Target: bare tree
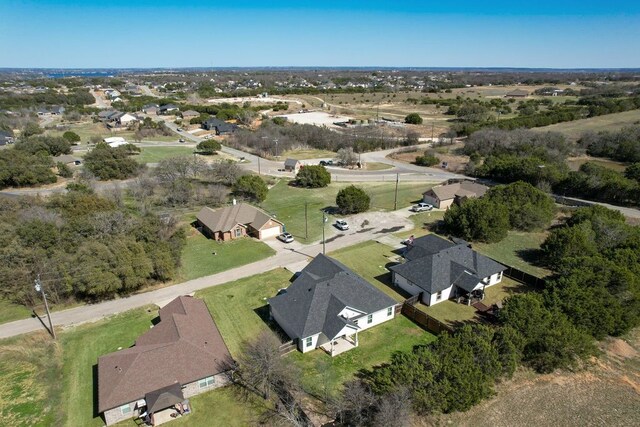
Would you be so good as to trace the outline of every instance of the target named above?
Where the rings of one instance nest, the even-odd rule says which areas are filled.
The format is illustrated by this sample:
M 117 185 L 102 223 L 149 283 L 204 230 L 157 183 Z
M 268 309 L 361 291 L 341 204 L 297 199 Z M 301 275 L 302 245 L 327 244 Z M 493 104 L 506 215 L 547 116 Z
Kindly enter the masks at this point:
M 227 185 L 231 185 L 235 183 L 239 177 L 245 173 L 235 162 L 225 161 L 213 163 L 210 167 L 208 177 L 208 178 L 214 182 Z
M 286 362 L 281 356 L 279 350 L 280 342 L 276 336 L 270 331 L 264 331 L 254 340 L 245 344 L 241 357 L 239 359 L 239 375 L 242 383 L 262 395 L 265 399 L 269 399 L 273 392 L 277 391 L 282 388 L 288 389 L 290 385 L 294 384 L 294 378 L 291 365 Z
M 357 163 L 358 159 L 358 154 L 354 153 L 353 148 L 349 147 L 345 148 L 337 150 L 337 159 L 343 164 L 347 166 L 351 166 Z
M 411 423 L 412 406 L 411 399 L 411 394 L 408 388 L 402 387 L 392 393 L 388 394 L 381 397 L 377 405 L 377 410 L 372 423 L 373 427 L 408 427 Z
M 340 424 L 358 426 L 366 425 L 369 421 L 373 409 L 376 402 L 376 397 L 368 386 L 361 381 L 356 379 L 345 383 L 341 397 L 334 402 L 334 410 L 337 415 L 337 420 Z

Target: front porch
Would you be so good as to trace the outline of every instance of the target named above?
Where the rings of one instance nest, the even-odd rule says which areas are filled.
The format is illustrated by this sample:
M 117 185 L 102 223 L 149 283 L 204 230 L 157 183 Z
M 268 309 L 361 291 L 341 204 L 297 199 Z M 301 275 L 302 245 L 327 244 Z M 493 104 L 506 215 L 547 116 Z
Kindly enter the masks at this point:
M 345 335 L 336 338 L 325 344 L 320 347 L 332 357 L 333 357 L 357 347 L 358 347 L 358 333 L 356 332 L 353 336 L 349 336 Z

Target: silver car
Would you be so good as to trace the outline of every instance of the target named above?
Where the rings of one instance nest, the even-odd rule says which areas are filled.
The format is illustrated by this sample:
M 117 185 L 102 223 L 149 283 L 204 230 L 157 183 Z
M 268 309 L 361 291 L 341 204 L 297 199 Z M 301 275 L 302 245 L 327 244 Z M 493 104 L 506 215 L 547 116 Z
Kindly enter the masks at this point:
M 278 239 L 285 243 L 290 243 L 294 241 L 294 237 L 289 233 L 286 232 L 281 234 L 278 237 Z
M 337 220 L 335 224 L 336 227 L 341 230 L 344 231 L 349 229 L 349 224 L 344 220 Z

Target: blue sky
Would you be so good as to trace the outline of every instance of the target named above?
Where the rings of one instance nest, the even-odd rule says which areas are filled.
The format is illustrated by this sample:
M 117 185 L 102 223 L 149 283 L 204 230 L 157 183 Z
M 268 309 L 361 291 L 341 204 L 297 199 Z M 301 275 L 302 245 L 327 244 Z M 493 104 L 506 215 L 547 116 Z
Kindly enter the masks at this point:
M 311 1 L 191 0 L 127 0 L 0 0 L 0 67 L 53 67 L 76 68 L 108 67 L 280 66 L 552 67 L 561 68 L 640 67 L 640 1 L 479 1 L 379 1 L 373 0 Z

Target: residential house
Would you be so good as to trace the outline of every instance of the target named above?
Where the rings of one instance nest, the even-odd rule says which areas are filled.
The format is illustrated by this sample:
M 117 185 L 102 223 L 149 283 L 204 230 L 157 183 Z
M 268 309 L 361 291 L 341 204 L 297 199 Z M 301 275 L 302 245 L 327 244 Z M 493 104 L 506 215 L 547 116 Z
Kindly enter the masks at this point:
M 80 158 L 75 157 L 71 155 L 60 155 L 53 157 L 54 164 L 55 163 L 62 163 L 68 166 L 77 166 L 81 164 L 82 162 Z
M 471 181 L 464 181 L 454 183 L 435 186 L 423 193 L 423 201 L 434 206 L 435 208 L 445 209 L 449 208 L 454 202 L 462 200 L 466 198 L 473 198 L 482 197 L 488 190 L 487 186 Z
M 297 173 L 299 170 L 301 166 L 301 162 L 299 160 L 293 159 L 287 158 L 284 163 L 284 167 L 285 171 Z
M 103 139 L 103 142 L 110 146 L 110 147 L 115 148 L 119 146 L 130 144 L 122 137 L 108 137 Z
M 237 125 L 224 122 L 225 123 L 215 126 L 215 130 L 216 134 L 220 136 L 229 135 L 235 132 L 238 127 Z
M 146 114 L 153 115 L 157 115 L 158 113 L 159 106 L 156 104 L 147 104 L 142 107 L 142 112 Z
M 223 121 L 214 117 L 208 119 L 201 124 L 201 127 L 206 130 L 215 130 L 216 127 L 219 126 L 226 124 L 227 123 Z
M 40 108 L 37 110 L 37 114 L 41 116 L 46 115 L 60 115 L 64 113 L 65 109 L 64 107 L 60 106 L 53 106 L 49 107 L 44 107 Z
M 11 144 L 14 142 L 14 136 L 12 132 L 10 131 L 0 130 L 0 146 Z
M 133 123 L 139 121 L 138 117 L 129 113 L 123 112 L 119 112 L 109 117 L 109 121 L 116 127 L 126 127 Z
M 525 90 L 519 89 L 515 89 L 515 90 L 508 92 L 505 96 L 505 97 L 512 98 L 524 98 L 529 96 L 529 92 Z
M 166 115 L 178 112 L 180 108 L 173 104 L 166 104 L 161 106 L 160 106 L 156 113 L 159 115 Z
M 116 110 L 101 110 L 103 111 L 98 112 L 97 116 L 100 121 L 107 122 L 114 120 L 115 116 L 122 113 Z
M 413 295 L 421 294 L 421 301 L 427 305 L 433 305 L 449 299 L 464 296 L 474 296 L 483 297 L 485 288 L 499 283 L 502 279 L 505 266 L 472 250 L 467 242 L 462 241 L 454 242 L 441 238 L 434 234 L 430 234 L 413 240 L 407 247 L 403 256 L 405 262 L 390 267 L 392 274 L 392 283 Z
M 144 411 L 153 414 L 181 402 L 185 399 L 203 392 L 226 385 L 230 382 L 229 375 L 234 363 L 224 341 L 203 301 L 189 296 L 180 296 L 159 310 L 160 322 L 138 338 L 134 346 L 98 357 L 98 412 L 102 414 L 107 426 L 138 415 Z M 83 380 L 91 381 L 90 377 Z
M 284 224 L 261 210 L 247 203 L 241 203 L 216 210 L 206 207 L 202 208 L 197 215 L 196 220 L 197 226 L 202 229 L 202 233 L 206 236 L 213 239 L 225 241 L 237 239 L 248 235 L 262 240 L 271 237 L 277 236 L 283 232 Z
M 186 120 L 190 120 L 190 119 L 199 117 L 200 115 L 201 114 L 194 110 L 188 110 L 184 112 L 182 112 L 182 118 Z
M 333 356 L 358 346 L 359 342 L 358 333 L 369 328 L 394 318 L 396 301 L 372 285 L 341 263 L 320 253 L 306 266 L 295 280 L 288 288 L 269 300 L 271 316 L 291 339 L 296 341 L 298 350 L 304 353 L 320 347 Z

